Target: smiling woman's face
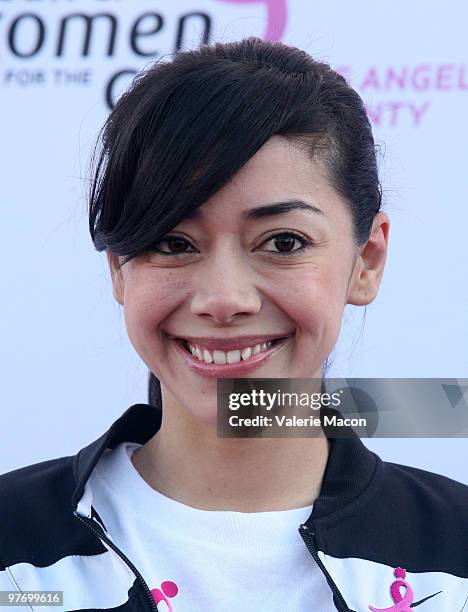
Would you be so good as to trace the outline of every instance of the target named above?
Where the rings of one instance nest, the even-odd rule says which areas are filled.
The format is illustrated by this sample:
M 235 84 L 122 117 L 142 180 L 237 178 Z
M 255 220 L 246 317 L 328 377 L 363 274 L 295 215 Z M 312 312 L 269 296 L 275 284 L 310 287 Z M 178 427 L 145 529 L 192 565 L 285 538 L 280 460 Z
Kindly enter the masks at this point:
M 373 300 L 372 287 L 363 290 L 361 275 L 362 259 L 353 239 L 351 215 L 347 203 L 331 187 L 319 166 L 314 165 L 302 149 L 279 137 L 272 137 L 228 183 L 198 209 L 199 216 L 185 219 L 156 245 L 164 253 L 146 252 L 119 267 L 118 257 L 108 254 L 116 300 L 123 304 L 128 335 L 136 351 L 161 382 L 163 400 L 183 408 L 198 421 L 216 425 L 216 377 L 318 378 L 322 376 L 322 366 L 337 340 L 345 303 L 363 304 Z M 290 337 L 265 351 L 251 355 L 243 347 L 258 344 L 259 338 L 235 343 L 228 360 L 241 360 L 237 364 L 215 365 L 194 358 L 176 338 L 191 338 L 208 360 L 223 361 L 223 354 L 214 351 L 202 337 L 216 340 L 243 339 L 247 336 Z M 254 209 L 280 203 L 299 201 L 309 205 L 276 214 L 246 215 Z

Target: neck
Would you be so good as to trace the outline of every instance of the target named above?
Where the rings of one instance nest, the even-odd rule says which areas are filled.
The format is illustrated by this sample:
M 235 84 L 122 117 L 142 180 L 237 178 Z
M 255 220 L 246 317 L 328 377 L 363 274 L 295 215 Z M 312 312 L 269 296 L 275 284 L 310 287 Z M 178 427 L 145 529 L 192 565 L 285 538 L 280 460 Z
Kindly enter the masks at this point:
M 155 436 L 133 454 L 132 461 L 135 468 L 149 485 L 164 495 L 187 505 L 204 510 L 228 510 L 242 512 L 260 512 L 285 510 L 310 506 L 319 495 L 329 452 L 329 444 L 325 435 L 312 438 L 218 438 L 216 429 L 205 427 L 184 417 L 185 410 L 172 406 L 163 411 L 161 427 Z

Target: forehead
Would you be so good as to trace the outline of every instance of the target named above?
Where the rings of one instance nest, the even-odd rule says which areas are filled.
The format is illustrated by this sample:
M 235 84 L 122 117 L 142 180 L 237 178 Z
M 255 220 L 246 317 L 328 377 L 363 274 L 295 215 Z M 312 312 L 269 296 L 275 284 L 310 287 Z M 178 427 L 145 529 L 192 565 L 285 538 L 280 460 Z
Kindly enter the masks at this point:
M 201 206 L 186 216 L 185 220 L 200 223 L 219 222 L 224 225 L 230 221 L 250 223 L 276 215 L 285 214 L 306 220 L 315 218 L 325 220 L 343 220 L 349 216 L 346 204 L 341 196 L 333 188 L 326 177 L 322 166 L 310 158 L 309 154 L 304 148 L 283 138 L 275 136 L 265 143 L 253 157 L 231 178 L 229 182 Z

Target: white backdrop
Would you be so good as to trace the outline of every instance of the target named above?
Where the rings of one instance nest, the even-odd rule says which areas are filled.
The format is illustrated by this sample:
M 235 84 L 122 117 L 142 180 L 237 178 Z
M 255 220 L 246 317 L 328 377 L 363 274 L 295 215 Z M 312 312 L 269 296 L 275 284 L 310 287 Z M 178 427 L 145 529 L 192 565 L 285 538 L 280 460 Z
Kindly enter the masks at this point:
M 88 158 L 98 130 L 109 111 L 108 102 L 119 94 L 135 72 L 156 57 L 173 52 L 176 45 L 197 46 L 203 39 L 228 41 L 252 34 L 295 44 L 343 73 L 365 99 L 377 142 L 382 146 L 381 174 L 385 195 L 385 209 L 391 217 L 389 256 L 380 295 L 368 308 L 362 334 L 363 308 L 348 307 L 330 375 L 374 377 L 468 377 L 467 173 L 468 111 L 468 70 L 466 32 L 468 6 L 464 0 L 378 3 L 368 0 L 345 3 L 334 0 L 159 0 L 0 0 L 1 175 L 0 188 L 2 256 L 1 343 L 0 473 L 38 461 L 73 453 L 102 433 L 130 404 L 147 401 L 147 371 L 127 339 L 122 309 L 113 299 L 105 255 L 95 252 L 87 230 L 85 183 Z M 366 440 L 384 459 L 419 466 L 468 483 L 468 439 L 412 440 Z

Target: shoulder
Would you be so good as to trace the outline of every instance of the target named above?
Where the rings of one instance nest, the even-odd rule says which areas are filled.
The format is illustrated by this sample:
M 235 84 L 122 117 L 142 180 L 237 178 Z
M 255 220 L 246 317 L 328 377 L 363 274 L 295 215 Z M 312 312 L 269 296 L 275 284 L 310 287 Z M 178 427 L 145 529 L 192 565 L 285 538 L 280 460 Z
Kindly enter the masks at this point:
M 56 458 L 19 468 L 0 475 L 0 497 L 2 501 L 0 508 L 0 525 L 9 524 L 9 519 L 17 521 L 24 513 L 32 513 L 30 504 L 34 504 L 34 514 L 39 517 L 43 510 L 47 509 L 48 516 L 54 507 L 61 506 L 66 499 L 70 500 L 74 486 L 73 469 L 73 456 Z
M 401 566 L 413 572 L 443 572 L 463 578 L 468 578 L 468 486 L 445 476 L 418 468 L 385 461 L 376 456 L 375 469 L 365 490 L 341 511 L 325 518 L 327 551 L 334 556 L 362 558 L 394 567 Z
M 79 551 L 89 549 L 89 539 L 86 528 L 80 524 L 73 514 L 71 498 L 75 485 L 73 473 L 73 456 L 52 459 L 20 468 L 0 475 L 0 554 L 0 565 L 9 566 L 19 562 L 28 562 L 37 565 L 46 565 L 62 552 L 58 550 L 65 547 Z
M 435 548 L 441 554 L 453 557 L 455 551 L 463 551 L 465 567 L 464 572 L 468 572 L 468 486 L 441 474 L 406 465 L 383 461 L 383 471 L 380 493 L 375 496 L 371 503 L 374 510 L 382 514 L 381 525 L 383 529 L 392 525 L 398 525 L 398 532 L 415 545 L 416 540 L 421 547 L 421 542 L 425 542 L 424 546 L 434 554 Z
M 445 519 L 456 513 L 458 518 L 465 521 L 465 527 L 468 520 L 468 486 L 446 476 L 415 467 L 383 461 L 383 479 L 387 495 L 395 499 L 404 500 L 406 505 L 411 505 L 416 508 L 420 506 L 427 512 L 442 514 Z

